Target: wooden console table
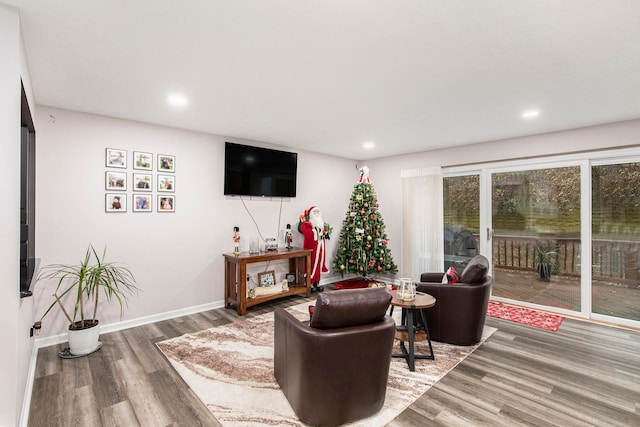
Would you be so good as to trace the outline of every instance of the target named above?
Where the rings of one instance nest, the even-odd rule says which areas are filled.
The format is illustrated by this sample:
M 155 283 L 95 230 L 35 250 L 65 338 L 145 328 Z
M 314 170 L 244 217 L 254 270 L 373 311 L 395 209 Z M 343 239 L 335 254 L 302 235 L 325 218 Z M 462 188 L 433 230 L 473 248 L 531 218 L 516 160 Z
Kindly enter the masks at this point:
M 289 249 L 280 248 L 276 251 L 270 251 L 253 254 L 243 252 L 239 254 L 229 253 L 224 253 L 225 265 L 225 309 L 235 305 L 238 315 L 245 315 L 247 308 L 257 304 L 291 295 L 304 294 L 309 298 L 311 294 L 310 276 L 311 272 L 311 250 L 297 248 Z M 289 284 L 289 290 L 273 294 L 248 298 L 246 278 L 248 264 L 261 262 L 265 262 L 289 259 L 289 273 L 296 274 L 296 282 Z

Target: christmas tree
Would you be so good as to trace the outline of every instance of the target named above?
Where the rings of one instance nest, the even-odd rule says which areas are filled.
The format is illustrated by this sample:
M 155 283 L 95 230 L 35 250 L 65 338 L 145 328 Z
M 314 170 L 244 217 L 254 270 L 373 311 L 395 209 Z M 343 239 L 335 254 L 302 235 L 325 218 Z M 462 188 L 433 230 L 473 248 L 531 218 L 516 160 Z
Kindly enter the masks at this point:
M 360 171 L 360 179 L 355 185 L 350 199 L 348 211 L 342 225 L 338 245 L 338 250 L 333 262 L 334 270 L 340 272 L 343 277 L 345 273 L 352 273 L 366 278 L 383 273 L 397 273 L 397 267 L 394 262 L 388 246 L 388 239 L 374 188 L 370 181 L 368 168 L 364 166 Z

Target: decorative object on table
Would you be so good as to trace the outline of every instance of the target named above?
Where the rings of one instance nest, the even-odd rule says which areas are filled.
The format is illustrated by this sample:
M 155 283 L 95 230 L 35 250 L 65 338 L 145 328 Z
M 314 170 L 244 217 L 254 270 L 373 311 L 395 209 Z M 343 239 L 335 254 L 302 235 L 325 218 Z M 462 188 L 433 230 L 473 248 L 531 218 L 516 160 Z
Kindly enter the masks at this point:
M 318 286 L 320 280 L 321 272 L 328 272 L 325 262 L 326 260 L 326 242 L 330 237 L 332 229 L 322 218 L 320 208 L 312 205 L 309 209 L 305 210 L 304 214 L 299 217 L 298 230 L 304 237 L 304 249 L 312 249 L 311 270 L 311 281 L 314 291 L 322 292 L 322 288 Z
M 102 344 L 98 341 L 99 335 L 99 321 L 96 317 L 99 304 L 99 299 L 101 291 L 109 302 L 114 300 L 119 304 L 121 318 L 124 311 L 124 304 L 128 296 L 138 292 L 134 277 L 129 268 L 105 261 L 106 247 L 100 257 L 91 244 L 80 264 L 54 264 L 43 266 L 37 280 L 57 279 L 58 283 L 53 296 L 54 300 L 41 317 L 39 324 L 57 306 L 69 322 L 68 334 L 69 344 L 69 351 L 64 350 L 60 353 L 60 357 L 70 358 L 89 354 L 99 349 Z M 85 311 L 88 307 L 92 307 L 91 317 L 85 315 Z
M 292 244 L 291 246 L 292 241 L 292 237 L 291 224 L 287 224 L 286 227 L 285 235 L 284 239 L 286 244 L 285 248 L 289 250 L 292 249 Z
M 346 216 L 343 221 L 338 244 L 338 249 L 333 261 L 333 268 L 343 276 L 349 272 L 365 278 L 383 273 L 394 274 L 399 270 L 394 262 L 388 244 L 388 237 L 385 230 L 385 225 L 380 210 L 374 187 L 371 183 L 368 167 L 364 166 L 359 169 L 360 173 L 359 180 L 354 186 Z
M 554 246 L 550 245 L 536 245 L 535 249 L 534 266 L 539 275 L 541 281 L 549 282 L 553 273 L 557 273 L 559 269 L 557 261 L 557 252 Z
M 240 255 L 240 246 L 239 248 L 241 237 L 239 231 L 239 227 L 235 226 L 233 228 L 233 240 L 235 245 L 234 250 L 234 254 L 238 255 L 239 253 Z
M 127 151 L 122 149 L 106 148 L 105 163 L 106 167 L 121 168 L 126 169 L 127 165 Z
M 296 282 L 296 274 L 292 273 L 287 273 L 286 275 L 286 279 L 288 284 L 295 284 Z
M 175 156 L 172 155 L 158 154 L 158 171 L 163 172 L 175 172 Z
M 286 278 L 282 280 L 282 290 L 284 291 L 288 291 L 289 289 L 288 282 Z
M 272 270 L 271 271 L 267 271 L 262 273 L 258 273 L 258 283 L 260 287 L 267 287 L 274 286 L 276 282 L 275 276 L 275 272 L 276 271 Z
M 250 254 L 256 254 L 260 252 L 259 238 L 253 237 L 250 240 L 250 251 L 249 249 Z
M 398 287 L 397 294 L 400 299 L 404 301 L 411 301 L 415 300 L 416 296 L 416 286 L 411 278 L 399 278 L 400 283 Z
M 265 250 L 268 251 L 277 251 L 278 249 L 278 244 L 276 239 L 274 238 L 266 238 L 265 241 Z
M 133 169 L 143 170 L 147 170 L 149 171 L 153 170 L 152 163 L 153 157 L 152 153 L 141 152 L 133 151 Z

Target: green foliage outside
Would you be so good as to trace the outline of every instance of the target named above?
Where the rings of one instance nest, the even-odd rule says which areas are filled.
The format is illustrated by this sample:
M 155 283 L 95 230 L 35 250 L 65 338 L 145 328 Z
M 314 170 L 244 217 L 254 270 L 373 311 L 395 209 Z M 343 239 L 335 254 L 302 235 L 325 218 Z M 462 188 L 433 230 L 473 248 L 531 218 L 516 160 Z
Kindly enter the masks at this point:
M 492 191 L 492 224 L 497 234 L 578 236 L 580 232 L 580 168 L 576 166 L 493 174 Z M 640 225 L 640 163 L 592 166 L 592 227 L 594 237 L 611 238 L 627 236 L 636 232 Z M 444 178 L 444 225 L 459 225 L 479 234 L 479 175 Z

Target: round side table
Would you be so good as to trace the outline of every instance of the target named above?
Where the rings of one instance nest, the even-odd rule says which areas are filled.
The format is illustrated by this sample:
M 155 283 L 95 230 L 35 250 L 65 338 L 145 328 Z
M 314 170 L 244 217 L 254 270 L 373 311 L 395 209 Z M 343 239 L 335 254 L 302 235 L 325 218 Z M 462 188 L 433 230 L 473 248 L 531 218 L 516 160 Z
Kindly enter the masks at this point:
M 407 360 L 410 371 L 415 371 L 415 359 L 427 359 L 434 360 L 434 355 L 429 332 L 427 322 L 422 309 L 433 307 L 437 301 L 433 296 L 426 294 L 417 294 L 415 299 L 410 301 L 406 301 L 398 297 L 397 290 L 390 291 L 392 296 L 391 307 L 391 315 L 393 312 L 393 307 L 400 307 L 402 310 L 402 324 L 397 327 L 395 336 L 400 342 L 401 353 L 397 354 L 392 354 L 392 357 L 403 358 Z M 414 346 L 415 341 L 421 341 L 426 339 L 428 342 L 430 354 L 423 354 L 415 355 Z M 419 314 L 419 320 L 423 323 L 416 325 L 414 322 L 414 315 Z M 408 342 L 408 350 L 406 347 L 404 342 Z

